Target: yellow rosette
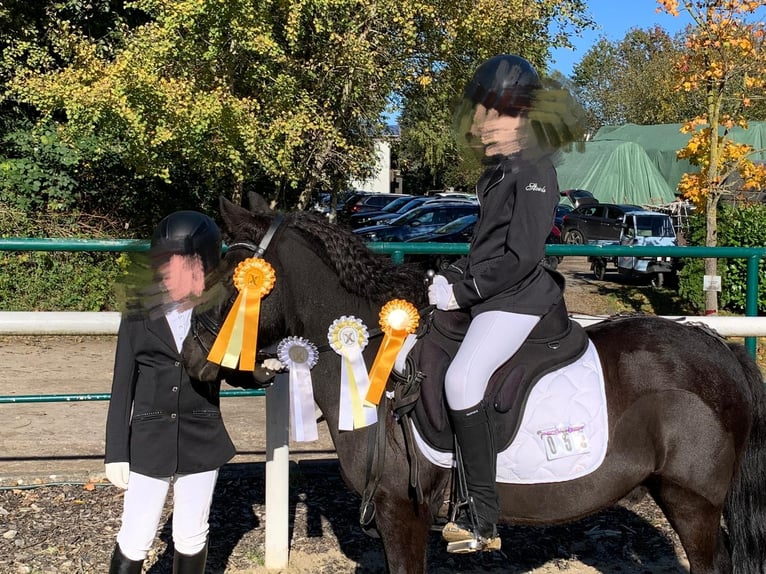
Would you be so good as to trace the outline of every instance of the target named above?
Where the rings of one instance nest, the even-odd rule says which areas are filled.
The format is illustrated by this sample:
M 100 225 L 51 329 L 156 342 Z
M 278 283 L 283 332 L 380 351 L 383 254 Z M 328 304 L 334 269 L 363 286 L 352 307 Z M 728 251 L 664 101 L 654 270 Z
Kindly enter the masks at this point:
M 380 326 L 385 334 L 369 374 L 370 387 L 364 400 L 368 403 L 378 406 L 397 356 L 407 336 L 416 331 L 419 321 L 419 316 L 416 307 L 406 300 L 395 299 L 385 304 L 379 313 Z
M 342 358 L 340 390 L 338 430 L 352 430 L 373 424 L 377 421 L 377 409 L 364 404 L 364 398 L 369 388 L 369 377 L 362 353 L 369 340 L 367 328 L 361 320 L 353 316 L 342 316 L 331 324 L 328 333 L 328 340 L 331 346 Z
M 236 267 L 233 276 L 233 282 L 239 292 L 230 310 L 207 358 L 210 361 L 228 368 L 250 371 L 255 369 L 256 346 L 261 299 L 271 291 L 275 282 L 275 273 L 273 267 L 263 259 L 253 257 L 244 260 Z

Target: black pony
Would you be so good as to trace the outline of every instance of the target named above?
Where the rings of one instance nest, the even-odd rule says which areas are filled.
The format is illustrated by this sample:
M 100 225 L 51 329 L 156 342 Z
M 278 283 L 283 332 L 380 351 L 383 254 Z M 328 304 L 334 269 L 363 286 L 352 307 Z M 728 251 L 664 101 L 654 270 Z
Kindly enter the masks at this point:
M 728 343 L 706 330 L 655 317 L 635 317 L 598 323 L 586 331 L 598 351 L 606 384 L 609 447 L 602 466 L 584 477 L 561 483 L 516 485 L 500 483 L 501 522 L 541 526 L 575 520 L 608 507 L 642 484 L 647 488 L 679 536 L 693 573 L 762 573 L 766 571 L 766 514 L 764 510 L 766 479 L 766 411 L 761 372 L 742 346 Z M 380 307 L 393 298 L 405 298 L 421 309 L 426 305 L 422 271 L 392 264 L 389 258 L 374 254 L 353 234 L 307 212 L 286 213 L 263 256 L 276 270 L 275 288 L 262 300 L 258 346 L 264 348 L 288 336 L 301 336 L 319 345 L 326 343 L 328 326 L 343 315 L 355 315 L 371 328 L 377 326 Z M 450 471 L 429 462 L 417 451 L 410 462 L 402 427 L 396 424 L 390 410 L 380 423 L 351 432 L 338 430 L 340 359 L 333 351 L 323 351 L 312 373 L 315 401 L 324 413 L 348 487 L 361 494 L 368 488 L 368 450 L 375 441 L 377 427 L 386 424 L 383 471 L 373 492 L 374 524 L 382 541 L 390 573 L 425 573 L 427 540 L 450 478 Z M 225 288 L 233 294 L 231 275 L 236 264 L 249 256 L 271 227 L 276 215 L 262 202 L 251 212 L 222 199 L 222 215 L 228 229 L 231 248 L 225 256 Z M 206 361 L 206 351 L 215 339 L 215 329 L 197 328 L 195 338 L 188 337 L 183 354 L 191 375 L 203 379 L 211 379 L 219 367 Z M 415 463 L 422 497 L 416 497 L 410 482 L 411 462 Z M 208 325 L 222 322 L 226 305 L 210 311 Z M 369 366 L 381 341 L 377 337 L 366 347 L 365 356 Z

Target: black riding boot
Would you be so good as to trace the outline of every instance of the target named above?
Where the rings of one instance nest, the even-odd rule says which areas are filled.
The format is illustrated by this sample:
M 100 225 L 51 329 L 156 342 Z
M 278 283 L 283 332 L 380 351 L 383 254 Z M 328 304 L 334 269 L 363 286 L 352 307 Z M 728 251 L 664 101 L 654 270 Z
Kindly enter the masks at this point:
M 204 574 L 207 559 L 208 547 L 207 542 L 202 550 L 193 555 L 188 555 L 175 551 L 173 565 L 173 574 Z
M 140 574 L 142 570 L 143 560 L 135 561 L 129 559 L 123 555 L 118 544 L 115 547 L 110 564 L 109 574 Z
M 500 550 L 501 542 L 496 529 L 496 525 L 499 515 L 499 503 L 496 488 L 496 453 L 492 426 L 484 405 L 481 403 L 468 409 L 449 412 L 460 454 L 458 461 L 462 461 L 468 500 L 459 513 L 443 529 L 442 536 L 449 543 L 447 549 L 451 552 L 473 552 L 479 550 Z

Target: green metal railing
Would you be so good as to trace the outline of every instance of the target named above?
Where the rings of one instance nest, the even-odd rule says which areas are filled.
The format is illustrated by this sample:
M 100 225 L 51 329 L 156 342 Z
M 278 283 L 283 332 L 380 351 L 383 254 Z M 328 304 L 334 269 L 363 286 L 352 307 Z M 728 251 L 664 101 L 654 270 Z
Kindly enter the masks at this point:
M 746 316 L 755 317 L 758 313 L 759 261 L 766 256 L 766 247 L 720 247 L 628 246 L 563 245 L 546 245 L 546 254 L 556 256 L 655 256 L 701 258 L 742 258 L 747 260 Z M 31 238 L 0 238 L 0 251 L 60 251 L 79 252 L 86 251 L 109 252 L 137 252 L 149 250 L 149 241 L 124 239 L 106 240 Z M 370 250 L 392 256 L 393 262 L 402 263 L 406 254 L 463 255 L 468 252 L 468 244 L 422 243 L 391 243 L 369 243 Z M 65 402 L 109 400 L 110 393 L 72 394 L 0 396 L 0 403 Z M 221 390 L 221 397 L 242 396 L 265 396 L 263 389 Z M 745 337 L 745 344 L 752 356 L 756 354 L 756 338 Z
M 32 403 L 53 402 L 74 402 L 97 401 L 108 401 L 110 398 L 110 393 L 88 393 L 86 394 L 59 394 L 0 396 L 0 404 Z M 221 397 L 260 396 L 265 396 L 265 389 L 233 389 L 231 390 L 223 390 L 219 393 Z

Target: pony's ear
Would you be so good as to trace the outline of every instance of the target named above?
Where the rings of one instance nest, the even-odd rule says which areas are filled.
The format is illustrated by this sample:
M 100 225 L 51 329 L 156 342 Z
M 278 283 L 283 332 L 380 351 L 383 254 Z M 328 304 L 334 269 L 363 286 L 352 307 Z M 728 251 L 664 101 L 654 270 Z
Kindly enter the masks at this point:
M 255 212 L 259 211 L 264 212 L 268 212 L 272 211 L 268 202 L 259 194 L 253 191 L 249 191 L 247 195 L 248 202 L 249 206 L 251 212 Z
M 237 205 L 229 200 L 224 196 L 220 196 L 219 201 L 221 215 L 225 224 L 227 229 L 231 231 L 239 228 L 241 224 L 248 221 L 252 221 L 252 214 L 246 209 Z

